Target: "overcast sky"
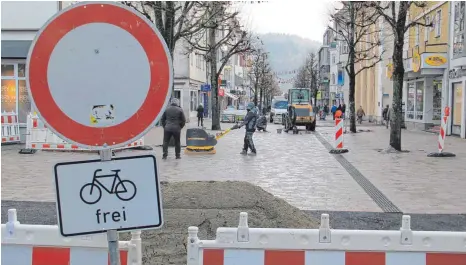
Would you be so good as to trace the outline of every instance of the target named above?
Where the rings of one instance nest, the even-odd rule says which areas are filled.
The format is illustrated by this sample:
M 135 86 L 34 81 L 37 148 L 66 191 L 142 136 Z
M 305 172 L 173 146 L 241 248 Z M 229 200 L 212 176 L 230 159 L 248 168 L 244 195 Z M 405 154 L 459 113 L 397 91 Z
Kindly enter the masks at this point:
M 329 14 L 335 2 L 319 0 L 315 1 L 307 0 L 273 0 L 266 3 L 245 4 L 240 8 L 243 21 L 248 28 L 258 33 L 282 33 L 295 34 L 303 37 L 322 42 L 323 34 L 328 23 Z

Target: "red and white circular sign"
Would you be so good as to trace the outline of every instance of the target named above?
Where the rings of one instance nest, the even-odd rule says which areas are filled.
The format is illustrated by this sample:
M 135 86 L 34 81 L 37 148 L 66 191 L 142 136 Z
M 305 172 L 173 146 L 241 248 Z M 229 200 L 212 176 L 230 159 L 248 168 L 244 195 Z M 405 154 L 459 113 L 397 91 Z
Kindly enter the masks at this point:
M 173 73 L 171 57 L 164 39 L 152 23 L 132 8 L 111 2 L 87 2 L 74 5 L 56 14 L 38 32 L 29 51 L 26 68 L 27 86 L 32 103 L 39 116 L 49 128 L 63 139 L 82 147 L 92 149 L 114 148 L 124 146 L 141 137 L 159 120 L 171 96 Z

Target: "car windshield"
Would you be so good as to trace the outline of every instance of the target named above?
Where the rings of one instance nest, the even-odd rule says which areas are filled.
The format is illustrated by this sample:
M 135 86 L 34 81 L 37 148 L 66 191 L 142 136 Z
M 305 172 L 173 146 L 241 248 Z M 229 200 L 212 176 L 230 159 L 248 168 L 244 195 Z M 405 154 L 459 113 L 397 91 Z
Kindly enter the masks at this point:
M 230 110 L 235 110 L 236 108 L 235 107 L 230 105 L 231 106 L 227 106 L 227 109 Z
M 274 108 L 277 109 L 286 109 L 288 105 L 288 102 L 286 101 L 278 101 L 274 103 Z

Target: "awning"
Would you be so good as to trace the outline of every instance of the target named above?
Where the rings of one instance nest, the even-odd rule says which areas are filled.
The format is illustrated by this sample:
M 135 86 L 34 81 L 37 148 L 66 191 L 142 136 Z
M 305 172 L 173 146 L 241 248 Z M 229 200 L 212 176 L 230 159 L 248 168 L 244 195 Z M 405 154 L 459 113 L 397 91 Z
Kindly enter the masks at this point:
M 224 91 L 225 95 L 233 99 L 233 100 L 237 100 L 239 98 L 234 95 L 226 91 L 225 92 Z
M 1 43 L 1 54 L 2 58 L 13 58 L 17 59 L 21 58 L 27 58 L 27 55 L 32 41 L 24 40 L 2 40 Z

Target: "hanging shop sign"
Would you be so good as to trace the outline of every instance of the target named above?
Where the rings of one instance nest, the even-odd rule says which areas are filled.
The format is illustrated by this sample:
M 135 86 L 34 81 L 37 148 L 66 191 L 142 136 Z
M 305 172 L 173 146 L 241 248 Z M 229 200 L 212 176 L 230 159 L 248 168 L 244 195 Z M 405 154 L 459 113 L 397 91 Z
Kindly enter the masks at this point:
M 386 66 L 386 74 L 387 78 L 391 79 L 393 75 L 393 69 L 394 71 L 393 65 L 394 64 L 390 63 Z
M 421 63 L 421 59 L 419 54 L 416 50 L 413 55 L 412 62 L 412 68 L 414 72 L 418 72 L 420 69 Z
M 446 68 L 448 64 L 448 60 L 446 56 L 446 54 L 436 53 L 425 53 L 421 55 L 422 64 L 421 68 Z

